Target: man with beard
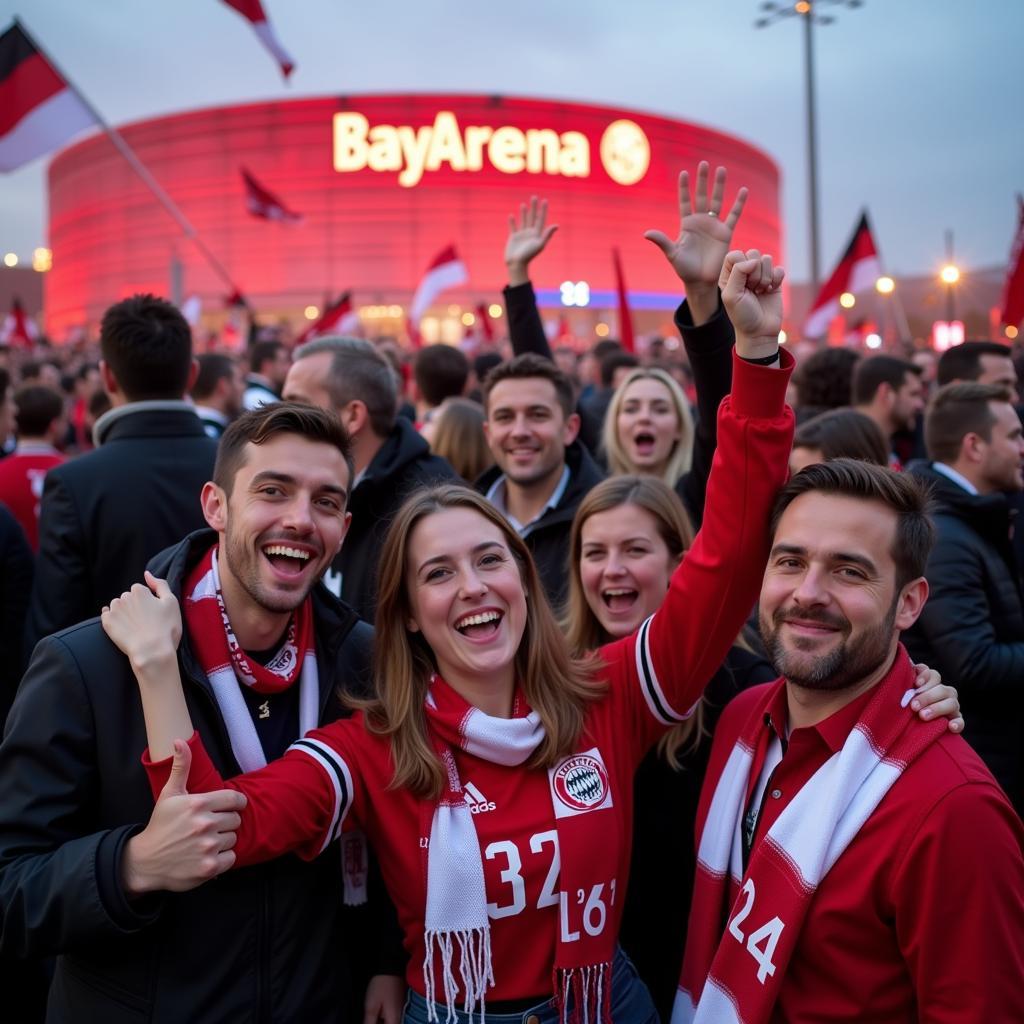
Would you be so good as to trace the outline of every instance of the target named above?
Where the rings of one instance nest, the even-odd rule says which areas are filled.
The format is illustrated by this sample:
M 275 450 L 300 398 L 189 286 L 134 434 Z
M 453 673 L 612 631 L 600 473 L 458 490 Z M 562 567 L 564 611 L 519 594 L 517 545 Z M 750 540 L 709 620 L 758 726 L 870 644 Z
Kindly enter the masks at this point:
M 854 367 L 852 382 L 852 404 L 855 409 L 873 420 L 881 430 L 891 451 L 890 464 L 895 468 L 901 468 L 901 461 L 892 449 L 895 435 L 914 432 L 925 402 L 921 368 L 911 362 L 888 355 L 878 355 L 863 359 Z
M 1024 955 L 1024 828 L 980 758 L 942 723 L 917 719 L 912 667 L 898 637 L 918 616 L 929 592 L 923 573 L 934 538 L 924 490 L 913 478 L 865 463 L 841 459 L 804 469 L 781 490 L 771 520 L 772 545 L 760 600 L 761 630 L 781 679 L 744 692 L 732 701 L 719 720 L 698 813 L 699 860 L 683 970 L 673 1022 L 869 1020 L 874 1023 L 1019 1021 Z
M 130 665 L 92 619 L 40 641 L 21 685 L 0 751 L 0 954 L 19 957 L 57 956 L 47 1021 L 284 1021 L 333 1022 L 353 1019 L 346 1007 L 347 967 L 354 932 L 363 946 L 374 939 L 342 913 L 344 903 L 365 902 L 365 861 L 333 844 L 312 863 L 290 857 L 211 880 L 230 865 L 240 802 L 234 794 L 187 795 L 187 769 L 166 788 L 154 807 L 140 758 L 147 740 Z M 277 759 L 298 736 L 342 714 L 338 696 L 365 694 L 372 630 L 317 583 L 346 536 L 352 467 L 348 436 L 335 416 L 318 409 L 281 402 L 244 415 L 226 430 L 212 478 L 202 489 L 202 512 L 211 529 L 198 531 L 152 560 L 150 567 L 180 599 L 185 627 L 177 655 L 193 720 L 219 768 L 230 776 Z M 189 859 L 176 839 L 192 832 L 208 840 L 201 860 Z M 392 992 L 389 1022 L 398 1020 L 398 982 L 375 982 L 373 998 Z M 399 974 L 403 964 L 379 965 L 380 973 Z

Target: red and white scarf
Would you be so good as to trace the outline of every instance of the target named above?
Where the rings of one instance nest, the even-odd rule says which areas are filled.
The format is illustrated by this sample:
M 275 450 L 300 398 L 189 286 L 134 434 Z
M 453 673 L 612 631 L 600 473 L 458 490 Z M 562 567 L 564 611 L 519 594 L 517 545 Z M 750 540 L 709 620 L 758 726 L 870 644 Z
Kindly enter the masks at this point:
M 770 1017 L 816 888 L 909 764 L 947 731 L 945 719 L 923 724 L 907 707 L 914 694 L 914 672 L 901 645 L 893 667 L 882 681 L 840 750 L 822 765 L 787 806 L 751 854 L 745 877 L 742 866 L 742 821 L 752 783 L 751 766 L 763 760 L 775 735 L 764 723 L 765 702 L 759 702 L 750 715 L 718 781 L 699 843 L 697 873 L 679 990 L 670 1024 L 760 1024 Z M 743 886 L 733 906 L 729 906 L 730 879 Z M 768 694 L 769 700 L 785 682 L 780 680 Z
M 483 864 L 473 816 L 465 799 L 452 750 L 458 748 L 493 763 L 511 767 L 526 763 L 545 736 L 542 721 L 517 692 L 511 719 L 496 718 L 471 705 L 435 675 L 426 702 L 427 727 L 446 772 L 446 788 L 439 800 L 422 802 L 422 834 L 430 838 L 423 853 L 427 883 L 424 972 L 425 992 L 430 1020 L 437 1020 L 434 1001 L 445 1002 L 451 1019 L 458 990 L 463 990 L 463 1012 L 484 1014 L 486 988 L 494 983 Z M 567 757 L 548 771 L 560 856 L 559 926 L 554 967 L 554 996 L 564 1019 L 582 1023 L 610 1022 L 611 966 L 616 941 L 615 928 L 605 925 L 604 904 L 582 923 L 576 919 L 577 893 L 592 897 L 595 905 L 614 891 L 620 851 L 612 815 L 588 813 L 612 806 L 610 784 L 600 753 L 595 749 Z M 438 953 L 441 959 L 443 1000 L 439 1000 L 433 964 Z M 455 977 L 455 948 L 459 953 L 460 986 Z

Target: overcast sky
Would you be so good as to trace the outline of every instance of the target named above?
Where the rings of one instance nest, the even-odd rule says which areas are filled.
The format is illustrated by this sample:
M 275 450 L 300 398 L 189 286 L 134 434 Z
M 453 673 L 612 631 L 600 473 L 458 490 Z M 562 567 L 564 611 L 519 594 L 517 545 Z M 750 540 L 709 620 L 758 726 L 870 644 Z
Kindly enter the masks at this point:
M 18 13 L 60 67 L 114 124 L 198 107 L 276 98 L 392 91 L 499 93 L 594 102 L 658 113 L 700 123 L 743 137 L 771 154 L 781 168 L 787 254 L 791 280 L 803 280 L 808 273 L 805 131 L 802 27 L 794 17 L 763 31 L 752 28 L 761 0 L 449 0 L 263 0 L 264 8 L 297 65 L 289 87 L 241 17 L 216 0 L 0 0 L 0 26 Z M 815 30 L 818 94 L 822 274 L 827 275 L 864 205 L 869 207 L 884 262 L 893 273 L 927 273 L 944 262 L 944 229 L 954 230 L 957 260 L 967 269 L 1005 265 L 1016 218 L 1015 192 L 1024 190 L 1024 111 L 1021 58 L 1024 35 L 1024 0 L 868 0 L 857 10 L 838 5 L 827 11 L 819 0 L 820 11 L 836 15 L 835 23 Z M 14 250 L 25 260 L 46 238 L 46 158 L 0 178 L 0 251 Z

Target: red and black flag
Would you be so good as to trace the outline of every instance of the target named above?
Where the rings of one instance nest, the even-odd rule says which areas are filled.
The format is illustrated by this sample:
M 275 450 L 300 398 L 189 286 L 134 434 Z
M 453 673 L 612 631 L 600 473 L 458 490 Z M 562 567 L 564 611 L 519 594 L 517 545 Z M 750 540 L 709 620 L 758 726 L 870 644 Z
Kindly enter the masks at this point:
M 250 214 L 258 218 L 289 223 L 298 223 L 303 219 L 301 214 L 289 209 L 279 197 L 262 186 L 244 167 L 239 170 L 244 181 L 246 197 L 246 207 Z
M 304 330 L 296 340 L 296 345 L 304 343 L 325 335 L 350 333 L 359 326 L 359 317 L 353 306 L 351 298 L 351 292 L 344 292 L 337 301 L 327 306 L 316 321 Z
M 23 306 L 18 298 L 14 298 L 10 314 L 5 319 L 0 328 L 0 345 L 30 348 L 39 334 L 38 329 L 33 321 L 25 315 Z
M 59 147 L 80 131 L 96 124 L 97 120 L 16 21 L 0 38 L 0 171 L 11 171 Z
M 234 9 L 250 22 L 259 39 L 277 62 L 286 81 L 296 65 L 282 46 L 270 24 L 259 0 L 223 0 L 227 5 Z
M 846 292 L 856 294 L 874 286 L 881 273 L 881 266 L 878 253 L 868 221 L 867 213 L 863 212 L 850 241 L 832 274 L 821 289 L 812 306 L 804 326 L 804 334 L 811 339 L 825 334 L 831 321 L 840 311 L 840 296 Z
M 1024 318 L 1024 197 L 1018 195 L 1018 210 L 1019 216 L 1017 228 L 1012 246 L 1003 297 L 1001 320 L 1003 325 L 1017 327 Z

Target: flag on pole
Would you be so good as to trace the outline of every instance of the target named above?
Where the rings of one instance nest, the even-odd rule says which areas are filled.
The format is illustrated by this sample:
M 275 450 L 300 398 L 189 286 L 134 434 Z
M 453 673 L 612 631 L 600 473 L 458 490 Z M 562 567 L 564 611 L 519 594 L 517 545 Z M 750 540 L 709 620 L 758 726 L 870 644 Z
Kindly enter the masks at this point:
M 270 24 L 259 0 L 223 0 L 227 5 L 234 9 L 249 21 L 261 42 L 278 63 L 286 81 L 295 67 L 294 61 L 282 46 Z
M 1003 297 L 1001 319 L 1003 325 L 1017 327 L 1024 318 L 1024 196 L 1018 195 L 1018 225 L 1011 251 Z
M 635 352 L 635 342 L 630 307 L 618 248 L 612 248 L 618 300 L 618 312 L 620 341 L 624 350 L 628 352 Z
M 265 188 L 244 168 L 239 168 L 245 187 L 245 199 L 247 211 L 255 217 L 267 220 L 279 221 L 287 223 L 298 223 L 302 221 L 302 215 L 289 209 L 279 197 Z
M 476 308 L 476 323 L 480 325 L 480 333 L 483 339 L 488 343 L 494 342 L 494 330 L 489 313 L 488 307 L 486 303 L 479 303 Z
M 297 337 L 295 344 L 299 345 L 325 335 L 351 333 L 359 327 L 360 319 L 353 306 L 350 291 L 346 291 L 333 303 L 328 304 L 319 317 Z
M 459 258 L 453 246 L 448 246 L 434 258 L 420 282 L 410 304 L 408 316 L 408 328 L 415 345 L 419 346 L 420 340 L 418 327 L 422 317 L 438 295 L 448 289 L 466 283 L 468 275 L 465 265 Z
M 839 299 L 844 292 L 857 293 L 872 287 L 881 274 L 881 264 L 865 210 L 861 216 L 850 241 L 832 274 L 821 289 L 808 314 L 804 327 L 804 335 L 812 338 L 819 337 L 827 331 L 830 321 L 841 309 Z
M 80 131 L 97 124 L 95 117 L 27 35 L 16 21 L 0 38 L 0 171 L 11 171 L 59 147 Z
M 39 333 L 35 323 L 26 315 L 19 299 L 15 298 L 13 301 L 11 311 L 0 327 L 0 344 L 8 346 L 17 346 L 29 349 Z

